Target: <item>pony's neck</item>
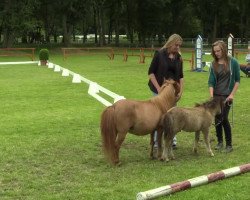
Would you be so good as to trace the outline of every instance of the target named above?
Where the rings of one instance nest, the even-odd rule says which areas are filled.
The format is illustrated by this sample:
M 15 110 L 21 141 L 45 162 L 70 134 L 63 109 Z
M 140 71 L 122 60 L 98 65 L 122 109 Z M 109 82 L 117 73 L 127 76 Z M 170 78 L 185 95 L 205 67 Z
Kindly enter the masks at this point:
M 215 108 L 209 108 L 209 110 L 212 116 L 215 117 L 218 113 L 218 108 L 217 107 Z
M 170 108 L 174 106 L 176 102 L 175 101 L 175 94 L 171 87 L 170 89 L 169 87 L 168 91 L 166 87 L 161 93 L 156 96 L 152 98 L 152 101 L 159 109 L 163 113 L 167 112 Z

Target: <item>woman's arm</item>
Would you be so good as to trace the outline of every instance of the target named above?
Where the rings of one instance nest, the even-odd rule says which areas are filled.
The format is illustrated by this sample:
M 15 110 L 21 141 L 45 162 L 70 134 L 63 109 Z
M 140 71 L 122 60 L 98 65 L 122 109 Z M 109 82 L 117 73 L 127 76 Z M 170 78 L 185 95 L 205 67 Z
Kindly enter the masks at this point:
M 210 97 L 213 97 L 213 93 L 214 89 L 213 87 L 209 87 L 209 91 Z
M 227 101 L 232 101 L 236 92 L 237 91 L 239 86 L 239 82 L 235 82 L 233 89 L 229 96 L 227 97 Z
M 181 78 L 179 81 L 180 87 L 180 91 L 177 96 L 177 101 L 181 98 L 183 91 L 184 82 L 184 78 Z
M 152 72 L 150 75 L 149 73 L 149 78 L 152 83 L 156 89 L 157 91 L 158 94 L 160 90 L 160 87 L 158 83 L 154 74 Z

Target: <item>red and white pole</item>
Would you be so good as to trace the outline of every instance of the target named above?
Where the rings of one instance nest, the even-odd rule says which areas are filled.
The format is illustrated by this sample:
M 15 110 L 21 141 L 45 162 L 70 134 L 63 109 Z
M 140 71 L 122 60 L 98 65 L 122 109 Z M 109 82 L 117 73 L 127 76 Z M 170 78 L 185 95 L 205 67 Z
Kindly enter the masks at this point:
M 144 200 L 153 199 L 162 196 L 170 194 L 184 190 L 194 187 L 206 184 L 213 182 L 233 176 L 240 174 L 245 173 L 250 171 L 250 163 L 227 169 L 213 173 L 186 180 L 181 182 L 179 182 L 169 185 L 164 186 L 154 189 L 143 192 L 138 193 L 136 197 L 137 200 Z

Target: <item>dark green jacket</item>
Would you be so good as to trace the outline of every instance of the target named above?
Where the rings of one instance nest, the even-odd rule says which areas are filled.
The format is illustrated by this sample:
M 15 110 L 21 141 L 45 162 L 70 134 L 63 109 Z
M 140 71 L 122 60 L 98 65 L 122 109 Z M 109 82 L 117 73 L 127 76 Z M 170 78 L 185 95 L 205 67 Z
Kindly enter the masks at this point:
M 238 63 L 236 59 L 232 57 L 230 57 L 230 81 L 229 88 L 230 92 L 232 91 L 234 86 L 235 82 L 240 82 L 240 68 Z M 212 64 L 210 68 L 209 74 L 208 85 L 210 87 L 216 88 L 215 87 L 215 86 L 217 82 L 213 64 Z

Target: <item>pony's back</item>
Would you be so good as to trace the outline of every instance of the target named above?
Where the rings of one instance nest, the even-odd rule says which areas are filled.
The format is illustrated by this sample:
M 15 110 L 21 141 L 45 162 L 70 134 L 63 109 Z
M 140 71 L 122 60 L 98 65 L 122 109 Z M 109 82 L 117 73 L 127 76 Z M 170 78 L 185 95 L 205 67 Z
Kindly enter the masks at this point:
M 203 129 L 204 126 L 209 126 L 211 122 L 212 124 L 212 119 L 204 109 L 200 107 L 191 108 L 187 108 L 175 107 L 171 109 L 163 116 L 162 125 L 164 131 L 168 131 L 171 134 L 175 134 L 181 131 L 182 130 L 187 132 L 191 132 Z

